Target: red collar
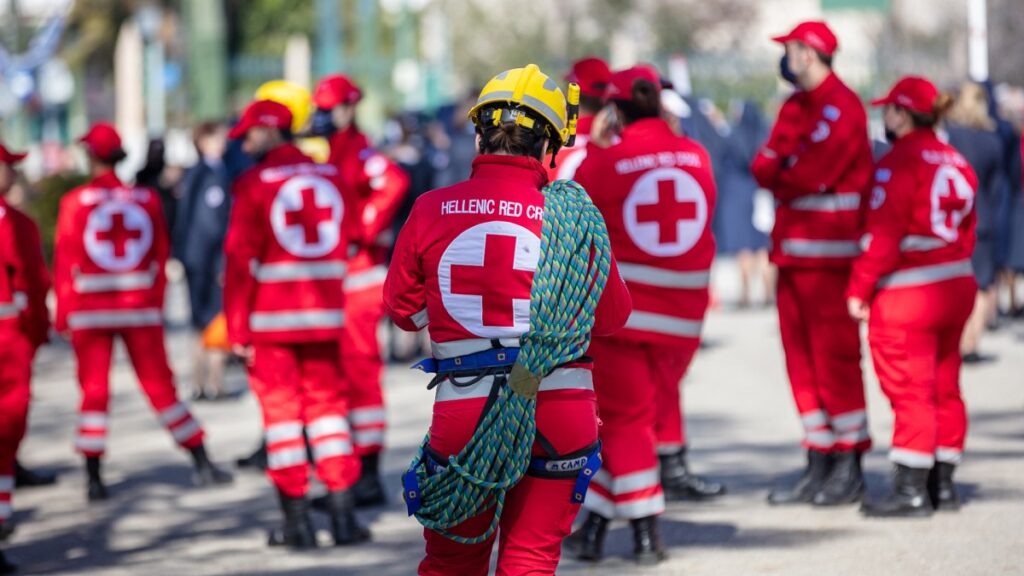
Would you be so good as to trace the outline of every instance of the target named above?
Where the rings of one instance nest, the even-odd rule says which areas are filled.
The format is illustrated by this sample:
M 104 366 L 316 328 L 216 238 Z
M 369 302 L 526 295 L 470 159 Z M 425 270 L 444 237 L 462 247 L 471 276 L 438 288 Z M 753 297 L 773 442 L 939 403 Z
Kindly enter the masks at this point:
M 900 146 L 900 147 L 915 146 L 926 143 L 939 140 L 933 129 L 929 128 L 918 128 L 898 139 L 893 143 L 893 147 Z
M 91 186 L 99 188 L 116 188 L 124 186 L 113 170 L 111 170 L 95 176 L 90 182 Z
M 647 138 L 654 137 L 675 136 L 670 126 L 662 118 L 645 118 L 636 121 L 623 128 L 622 135 L 622 139 Z
M 269 151 L 258 165 L 261 167 L 274 166 L 297 163 L 310 162 L 311 160 L 301 150 L 291 143 L 285 143 Z
M 548 174 L 541 162 L 535 158 L 522 156 L 513 156 L 484 154 L 476 157 L 473 161 L 471 178 L 497 178 L 521 181 L 539 189 L 548 183 Z

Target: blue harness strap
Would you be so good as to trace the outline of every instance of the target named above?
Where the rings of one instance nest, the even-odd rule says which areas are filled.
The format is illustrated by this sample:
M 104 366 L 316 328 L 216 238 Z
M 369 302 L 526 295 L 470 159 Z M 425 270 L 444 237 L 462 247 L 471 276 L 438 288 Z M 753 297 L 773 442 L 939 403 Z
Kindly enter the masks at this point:
M 452 373 L 483 370 L 491 368 L 509 367 L 514 364 L 519 354 L 519 348 L 494 348 L 475 353 L 447 359 L 428 358 L 414 364 L 411 368 L 421 370 L 427 373 Z
M 570 502 L 580 505 L 584 500 L 590 483 L 602 466 L 601 451 L 601 443 L 597 442 L 591 451 L 581 456 L 558 458 L 532 457 L 530 462 L 528 473 L 534 476 L 544 478 L 570 478 L 575 477 L 576 480 Z

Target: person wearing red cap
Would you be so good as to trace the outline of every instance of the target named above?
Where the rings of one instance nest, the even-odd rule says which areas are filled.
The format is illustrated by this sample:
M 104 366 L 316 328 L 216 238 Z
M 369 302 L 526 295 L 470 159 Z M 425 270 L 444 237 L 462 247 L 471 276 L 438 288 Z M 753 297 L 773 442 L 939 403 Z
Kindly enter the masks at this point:
M 317 164 L 292 143 L 290 111 L 282 104 L 265 99 L 251 103 L 228 136 L 243 140 L 242 149 L 258 162 L 233 183 L 234 201 L 225 242 L 224 308 L 232 349 L 247 362 L 250 384 L 262 407 L 267 453 L 267 474 L 277 489 L 284 517 L 283 528 L 271 531 L 269 543 L 301 549 L 318 545 L 309 514 L 307 453 L 311 451 L 317 476 L 327 486 L 333 538 L 338 546 L 367 540 L 370 534 L 356 521 L 351 487 L 359 475 L 359 462 L 353 452 L 346 394 L 337 350 L 345 317 L 342 287 L 353 230 L 354 203 L 335 166 Z
M 45 297 L 50 289 L 50 277 L 43 258 L 38 226 L 28 216 L 8 203 L 5 197 L 16 182 L 15 165 L 25 158 L 25 154 L 12 153 L 0 142 L 0 541 L 4 540 L 13 532 L 12 515 L 12 494 L 15 486 L 16 454 L 26 431 L 30 397 L 30 383 L 33 359 L 37 348 L 48 341 L 49 318 Z M 8 573 L 14 569 L 0 550 L 0 573 Z
M 314 125 L 320 134 L 329 137 L 330 149 L 329 163 L 338 169 L 347 186 L 356 192 L 354 210 L 361 228 L 357 243 L 358 251 L 351 260 L 344 286 L 348 311 L 341 344 L 342 366 L 350 396 L 350 419 L 355 450 L 360 457 L 362 473 L 353 490 L 357 505 L 370 506 L 386 503 L 385 491 L 379 475 L 379 459 L 383 448 L 386 420 L 382 383 L 383 367 L 378 337 L 378 329 L 384 317 L 382 289 L 387 272 L 386 259 L 393 241 L 392 224 L 409 188 L 409 178 L 399 166 L 375 150 L 355 123 L 355 109 L 362 96 L 360 89 L 346 76 L 338 74 L 322 78 L 314 93 L 315 113 Z
M 76 356 L 78 377 L 83 392 L 75 446 L 86 458 L 89 500 L 107 499 L 108 492 L 101 475 L 101 457 L 105 454 L 108 424 L 109 378 L 114 341 L 118 337 L 123 341 L 140 382 L 158 416 L 178 444 L 192 453 L 196 482 L 203 485 L 229 483 L 232 476 L 216 467 L 208 458 L 203 441 L 203 430 L 177 395 L 165 349 L 162 313 L 166 280 L 164 270 L 169 250 L 169 241 L 159 197 L 153 190 L 123 184 L 114 173 L 114 165 L 125 157 L 119 136 L 111 124 L 97 123 L 79 140 L 88 153 L 91 181 L 70 191 L 61 200 L 55 237 L 54 274 L 57 305 L 55 324 L 57 331 L 69 336 Z
M 860 252 L 858 243 L 862 230 L 864 198 L 870 186 L 872 162 L 865 109 L 856 94 L 840 81 L 830 68 L 838 42 L 825 22 L 803 22 L 786 35 L 772 38 L 786 47 L 781 64 L 782 75 L 798 89 L 784 102 L 768 140 L 753 159 L 751 170 L 759 185 L 772 191 L 778 204 L 772 238 L 771 260 L 779 267 L 777 301 L 781 335 L 789 380 L 805 434 L 803 444 L 807 451 L 808 466 L 795 484 L 773 490 L 767 498 L 772 505 L 807 503 L 823 506 L 855 502 L 862 497 L 864 486 L 860 464 L 862 453 L 870 448 L 860 357 L 860 342 L 857 324 L 848 317 L 842 295 L 849 278 L 851 262 Z
M 952 101 L 948 95 L 940 94 L 929 80 L 914 76 L 902 78 L 886 96 L 871 103 L 884 108 L 885 130 L 894 145 L 875 170 L 863 253 L 855 262 L 846 294 L 850 316 L 868 324 L 868 340 L 875 371 L 896 415 L 890 459 L 895 464 L 892 491 L 881 500 L 864 502 L 861 510 L 866 516 L 889 517 L 928 516 L 935 510 L 958 510 L 959 502 L 952 475 L 962 456 L 968 419 L 959 388 L 961 361 L 959 342 L 971 311 L 977 286 L 971 265 L 976 223 L 974 203 L 978 180 L 968 161 L 955 149 L 938 138 L 934 129 Z
M 623 329 L 611 336 L 594 338 L 588 353 L 595 361 L 594 384 L 603 425 L 600 430 L 604 466 L 595 477 L 584 504 L 589 513 L 572 540 L 579 559 L 600 560 L 608 524 L 616 517 L 631 520 L 637 562 L 653 565 L 666 557 L 657 532 L 657 517 L 664 511 L 665 491 L 678 498 L 685 492 L 709 496 L 721 493 L 723 488 L 691 477 L 685 463 L 685 441 L 680 437 L 672 452 L 661 455 L 661 466 L 668 474 L 664 486 L 659 471 L 655 430 L 661 397 L 678 406 L 680 400 L 678 387 L 698 346 L 708 298 L 709 270 L 715 249 L 710 224 L 716 201 L 716 190 L 707 150 L 689 138 L 677 136 L 661 116 L 660 77 L 651 67 L 639 66 L 613 73 L 605 93 L 612 106 L 595 118 L 586 158 L 576 172 L 576 180 L 585 187 L 604 216 L 620 270 L 632 296 L 634 308 Z
M 594 118 L 604 105 L 604 93 L 611 75 L 611 70 L 605 61 L 596 57 L 587 57 L 574 62 L 571 71 L 564 77 L 567 81 L 577 83 L 580 88 L 579 117 L 577 124 L 578 135 L 574 147 L 560 150 L 555 159 L 554 167 L 548 166 L 549 177 L 552 181 L 562 179 L 573 179 L 576 171 L 586 156 L 587 145 Z

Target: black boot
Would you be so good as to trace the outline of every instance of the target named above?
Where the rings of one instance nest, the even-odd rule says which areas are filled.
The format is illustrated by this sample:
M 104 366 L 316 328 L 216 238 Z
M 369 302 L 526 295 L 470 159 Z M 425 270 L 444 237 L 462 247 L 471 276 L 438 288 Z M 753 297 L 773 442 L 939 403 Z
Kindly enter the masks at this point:
M 815 494 L 821 490 L 833 467 L 833 455 L 813 450 L 808 450 L 807 458 L 808 464 L 803 474 L 792 487 L 781 489 L 776 489 L 769 493 L 768 502 L 772 505 L 780 505 L 806 503 L 811 502 Z
M 340 546 L 354 544 L 370 540 L 370 531 L 360 525 L 354 513 L 355 505 L 354 494 L 349 490 L 328 492 L 326 498 L 331 520 L 331 529 L 335 544 Z
M 934 509 L 940 511 L 958 511 L 960 507 L 960 499 L 953 481 L 953 475 L 955 471 L 956 465 L 943 462 L 937 462 L 928 475 L 928 492 Z
M 195 484 L 199 486 L 207 486 L 229 484 L 233 482 L 233 475 L 230 473 L 216 466 L 209 458 L 205 449 L 203 444 L 189 450 L 193 458 L 195 467 L 194 478 Z
M 90 456 L 86 458 L 86 469 L 88 481 L 87 496 L 89 501 L 99 501 L 106 500 L 109 496 L 108 490 L 103 481 L 101 475 L 101 459 L 97 456 Z
M 862 504 L 861 511 L 867 517 L 927 517 L 933 513 L 933 508 L 927 489 L 927 482 L 930 469 L 912 468 L 896 463 L 893 478 L 893 484 L 891 493 L 881 500 Z
M 684 447 L 674 454 L 659 455 L 661 480 L 666 500 L 672 501 L 689 500 L 703 500 L 720 496 L 726 493 L 725 486 L 720 483 L 709 481 L 689 471 L 686 456 L 686 448 Z
M 566 544 L 577 560 L 596 562 L 603 558 L 603 550 L 606 533 L 610 520 L 594 512 L 589 512 L 581 527 L 568 537 Z
M 833 457 L 833 467 L 821 490 L 814 494 L 812 502 L 815 506 L 831 506 L 854 503 L 861 500 L 864 493 L 864 483 L 861 465 L 861 453 L 855 450 L 835 453 Z
M 387 505 L 387 500 L 385 490 L 379 474 L 379 453 L 365 455 L 361 457 L 361 476 L 352 488 L 352 492 L 355 500 L 355 505 L 360 508 Z
M 261 470 L 265 470 L 267 466 L 267 457 L 266 444 L 264 441 L 254 452 L 249 455 L 236 460 L 236 466 L 239 468 L 251 468 Z
M 12 563 L 7 560 L 2 550 L 0 550 L 0 575 L 7 575 L 16 573 L 18 569 L 17 565 Z
M 309 502 L 305 497 L 291 498 L 279 492 L 280 503 L 284 517 L 284 522 L 282 526 L 270 532 L 268 542 L 269 546 L 288 546 L 294 549 L 311 549 L 317 547 L 316 534 L 309 513 Z
M 15 463 L 15 486 L 19 488 L 34 487 L 51 485 L 55 484 L 57 479 L 56 474 L 49 472 L 36 471 L 23 467 L 17 460 Z
M 634 539 L 634 558 L 637 563 L 644 566 L 657 564 L 666 559 L 667 555 L 662 546 L 657 528 L 657 516 L 649 516 L 631 521 Z

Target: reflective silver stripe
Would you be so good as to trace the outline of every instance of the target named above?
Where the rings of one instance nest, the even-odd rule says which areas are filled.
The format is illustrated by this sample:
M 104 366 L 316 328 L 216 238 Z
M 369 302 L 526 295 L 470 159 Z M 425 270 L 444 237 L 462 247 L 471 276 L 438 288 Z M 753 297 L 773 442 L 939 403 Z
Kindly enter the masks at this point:
M 0 493 L 8 493 L 14 490 L 14 476 L 0 476 Z
M 159 309 L 151 308 L 149 309 L 125 310 L 106 310 L 71 312 L 68 317 L 68 326 L 72 329 L 111 328 L 153 326 L 158 326 L 162 324 L 162 314 Z
M 594 477 L 594 481 L 605 487 L 608 491 L 617 496 L 656 487 L 660 484 L 660 478 L 658 468 L 653 468 L 631 473 L 616 477 L 612 477 L 608 471 L 602 468 Z
M 963 260 L 954 262 L 901 270 L 879 279 L 878 288 L 897 288 L 924 285 L 962 277 L 973 277 L 973 269 L 970 260 Z
M 618 262 L 619 273 L 623 279 L 658 287 L 688 289 L 702 289 L 708 286 L 710 278 L 710 272 L 706 270 L 702 271 L 679 272 L 650 266 L 622 262 Z
M 344 323 L 344 314 L 342 310 L 321 309 L 319 310 L 285 311 L 269 312 L 255 312 L 250 315 L 249 321 L 251 330 L 257 332 L 285 330 L 317 329 L 324 328 L 341 328 Z
M 588 390 L 593 390 L 592 374 L 590 370 L 582 368 L 562 368 L 554 371 L 546 378 L 541 381 L 539 392 L 547 392 L 557 390 L 569 390 L 573 389 Z M 465 386 L 454 386 L 449 380 L 442 383 L 436 388 L 435 402 L 441 402 L 457 400 L 487 398 L 490 392 L 494 376 L 488 376 L 471 385 Z
M 913 468 L 931 468 L 934 464 L 935 458 L 933 454 L 919 452 L 917 451 L 893 447 L 889 453 L 889 458 L 892 462 Z
M 349 420 L 353 426 L 360 426 L 372 424 L 380 424 L 386 422 L 386 412 L 384 408 L 380 407 L 370 407 L 368 408 L 361 408 L 351 409 L 349 413 Z
M 343 417 L 334 415 L 330 416 L 323 416 L 309 423 L 306 428 L 309 440 L 312 440 L 332 435 L 349 433 L 349 424 Z
M 201 432 L 201 428 L 198 423 L 194 419 L 190 418 L 171 430 L 172 437 L 179 443 L 185 442 L 192 438 L 197 434 Z
M 786 239 L 781 242 L 781 252 L 787 255 L 799 257 L 845 258 L 858 256 L 861 251 L 857 241 L 810 240 L 798 239 Z
M 521 101 L 542 114 L 547 120 L 551 121 L 555 129 L 559 131 L 564 130 L 564 124 L 561 119 L 561 115 L 557 113 L 545 103 L 536 98 L 525 94 L 521 96 Z M 484 102 L 496 100 L 508 100 L 512 99 L 514 95 L 512 91 L 493 91 L 479 96 L 478 102 Z
M 353 453 L 353 448 L 350 441 L 341 439 L 333 439 L 314 444 L 312 448 L 314 459 L 318 461 L 331 457 L 349 455 Z
M 431 341 L 431 352 L 433 357 L 441 359 L 457 357 L 466 355 L 490 349 L 493 347 L 491 340 L 487 339 L 466 339 L 444 342 L 437 342 Z M 499 340 L 500 346 L 508 348 L 516 348 L 520 347 L 520 342 L 518 338 L 503 338 Z
M 0 304 L 0 319 L 15 317 L 23 310 L 27 307 L 27 295 L 23 292 L 16 292 L 12 294 L 12 302 L 4 304 Z
M 841 433 L 837 436 L 837 443 L 844 444 L 858 444 L 866 441 L 870 439 L 869 431 L 865 428 L 860 428 L 855 430 Z
M 105 437 L 95 436 L 78 436 L 75 442 L 75 446 L 82 451 L 101 452 L 105 450 L 106 442 Z
M 387 276 L 387 267 L 383 266 L 374 266 L 374 267 L 364 271 L 348 275 L 344 280 L 344 289 L 346 292 L 359 290 L 383 284 Z
M 861 199 L 860 194 L 855 192 L 848 192 L 846 193 L 809 195 L 801 197 L 789 203 L 788 207 L 797 210 L 805 211 L 824 212 L 854 211 L 859 210 Z
M 634 310 L 630 315 L 626 323 L 625 328 L 661 333 L 675 336 L 699 338 L 701 333 L 703 322 L 678 318 L 671 316 Z
M 410 319 L 416 327 L 421 329 L 425 327 L 429 322 L 429 317 L 428 312 L 425 307 L 424 309 L 412 315 Z
M 300 439 L 302 438 L 303 424 L 298 421 L 288 421 L 273 424 L 266 427 L 265 433 L 266 443 L 271 444 Z
M 584 505 L 586 509 L 597 513 L 607 518 L 618 518 L 631 519 L 642 518 L 662 513 L 665 509 L 664 493 L 659 493 L 652 496 L 620 503 L 614 503 L 598 492 L 593 490 L 588 490 Z
M 801 421 L 805 429 L 811 429 L 823 427 L 828 425 L 828 418 L 824 411 L 820 410 L 816 410 L 814 411 L 805 413 L 800 415 Z
M 158 266 L 155 262 L 149 270 L 123 273 L 76 274 L 73 281 L 74 290 L 80 294 L 90 293 L 128 291 L 147 289 L 154 285 L 158 272 Z
M 107 426 L 108 418 L 107 413 L 95 411 L 85 411 L 79 414 L 79 427 L 89 429 L 105 429 Z
M 371 429 L 367 430 L 357 430 L 353 432 L 353 440 L 355 445 L 361 447 L 383 445 L 384 441 L 384 430 L 380 429 Z
M 899 247 L 901 252 L 910 252 L 929 251 L 939 249 L 948 245 L 945 241 L 935 237 L 912 235 L 908 235 L 901 240 Z
M 304 464 L 308 462 L 307 458 L 306 447 L 300 447 L 290 448 L 279 450 L 268 450 L 267 461 L 267 466 L 269 470 L 278 470 Z
M 8 520 L 13 514 L 13 509 L 12 505 L 8 502 L 0 502 L 0 519 Z
M 685 444 L 677 443 L 661 443 L 656 446 L 656 453 L 659 455 L 673 455 L 678 453 L 681 449 L 685 448 Z
M 936 447 L 935 460 L 941 462 L 957 465 L 961 464 L 962 460 L 962 450 L 954 448 L 944 447 Z
M 867 422 L 867 415 L 865 410 L 856 410 L 850 412 L 834 416 L 832 419 L 832 425 L 835 430 L 840 431 L 849 431 L 863 428 Z
M 180 402 L 176 402 L 176 403 L 165 409 L 160 412 L 159 417 L 161 421 L 164 425 L 168 426 L 176 422 L 189 415 L 189 412 L 186 406 Z
M 831 448 L 835 443 L 835 435 L 829 430 L 816 430 L 812 431 L 808 431 L 805 436 L 807 443 L 813 446 L 823 448 Z
M 615 507 L 614 503 L 595 490 L 592 489 L 587 492 L 584 502 L 583 507 L 589 511 L 594 512 L 606 518 L 612 519 L 615 518 Z M 597 483 L 595 478 L 594 483 Z
M 331 279 L 341 280 L 345 277 L 347 266 L 345 261 L 330 261 L 306 262 L 284 262 L 261 264 L 253 260 L 252 273 L 255 280 L 264 283 L 299 281 Z

